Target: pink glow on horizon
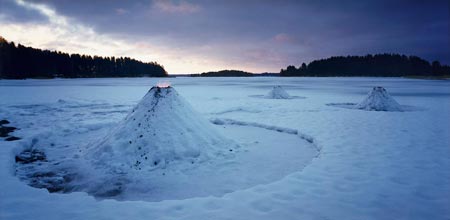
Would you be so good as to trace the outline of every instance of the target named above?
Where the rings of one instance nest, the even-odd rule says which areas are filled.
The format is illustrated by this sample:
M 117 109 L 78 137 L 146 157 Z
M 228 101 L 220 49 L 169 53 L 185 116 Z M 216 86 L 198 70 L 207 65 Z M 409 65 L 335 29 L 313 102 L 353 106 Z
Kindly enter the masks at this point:
M 171 83 L 168 81 L 160 81 L 155 85 L 159 88 L 167 88 L 171 86 Z

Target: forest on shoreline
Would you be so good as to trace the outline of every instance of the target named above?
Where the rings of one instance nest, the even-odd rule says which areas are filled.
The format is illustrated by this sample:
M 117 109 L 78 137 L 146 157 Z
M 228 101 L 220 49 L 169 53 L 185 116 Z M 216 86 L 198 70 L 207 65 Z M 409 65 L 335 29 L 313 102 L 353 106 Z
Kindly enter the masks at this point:
M 220 71 L 214 71 L 206 72 L 199 74 L 190 74 L 191 77 L 251 77 L 257 74 L 255 74 L 248 72 L 237 70 L 222 70 Z
M 70 54 L 57 51 L 42 50 L 24 46 L 20 44 L 16 46 L 14 42 L 9 42 L 0 36 L 0 78 L 7 79 L 45 78 L 53 78 L 57 77 L 66 78 L 85 78 L 118 77 L 167 77 L 168 75 L 163 66 L 155 62 L 150 62 L 146 63 L 126 57 L 105 57 L 74 54 Z
M 397 54 L 377 54 L 373 55 L 369 54 L 365 56 L 337 56 L 313 61 L 308 64 L 303 63 L 302 65 L 297 68 L 294 66 L 288 66 L 287 68 L 280 71 L 280 76 L 315 76 L 322 77 L 357 76 L 391 77 L 415 76 L 432 77 L 446 76 L 450 76 L 450 66 L 446 65 L 441 65 L 439 61 L 434 61 L 431 63 L 417 56 L 409 56 Z
M 24 46 L 20 44 L 16 46 L 14 42 L 9 42 L 0 36 L 0 79 L 52 78 L 58 77 L 63 78 L 92 78 L 115 77 L 169 77 L 164 67 L 156 62 L 150 62 L 146 63 L 126 57 L 105 57 L 63 53 L 64 52 L 44 50 Z M 298 67 L 291 65 L 277 73 L 268 73 L 258 74 L 237 70 L 224 70 L 185 75 L 192 77 L 242 77 L 265 76 L 298 77 L 306 76 L 315 77 L 350 77 L 355 76 L 378 77 L 424 77 L 441 78 L 450 77 L 450 66 L 441 64 L 437 61 L 429 62 L 419 57 L 396 54 L 369 54 L 365 56 L 337 56 L 313 61 L 308 64 L 304 63 Z

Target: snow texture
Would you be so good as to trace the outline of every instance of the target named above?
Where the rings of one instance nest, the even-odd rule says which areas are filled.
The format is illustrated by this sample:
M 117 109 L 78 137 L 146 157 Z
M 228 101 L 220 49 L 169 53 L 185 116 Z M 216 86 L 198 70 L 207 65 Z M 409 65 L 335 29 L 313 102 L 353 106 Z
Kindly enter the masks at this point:
M 232 171 L 243 166 L 235 160 L 209 165 L 213 160 L 208 160 L 193 169 L 188 166 L 187 171 L 196 171 L 192 178 L 181 175 L 180 169 L 156 169 L 147 173 L 142 170 L 130 169 L 135 175 L 135 186 L 140 186 L 139 181 L 147 181 L 149 192 L 136 191 L 136 201 L 123 201 L 115 199 L 97 199 L 82 190 L 69 193 L 50 193 L 45 189 L 31 187 L 22 181 L 20 174 L 26 174 L 26 164 L 15 163 L 15 156 L 25 152 L 21 160 L 36 160 L 28 168 L 44 170 L 48 167 L 73 168 L 76 159 L 72 155 L 82 156 L 83 146 L 109 134 L 146 93 L 159 79 L 145 78 L 21 80 L 0 80 L 0 120 L 7 119 L 12 127 L 19 128 L 10 134 L 24 139 L 10 142 L 0 141 L 0 219 L 35 219 L 39 220 L 68 219 L 152 219 L 202 220 L 207 219 L 293 219 L 400 220 L 435 220 L 450 219 L 450 81 L 397 78 L 323 78 L 293 77 L 207 78 L 171 78 L 175 88 L 203 118 L 219 117 L 216 113 L 239 107 L 253 111 L 233 111 L 220 115 L 242 124 L 258 124 L 296 130 L 309 135 L 320 148 L 320 154 L 306 163 L 293 164 L 311 151 L 307 144 L 295 135 L 252 126 L 228 124 L 227 120 L 221 119 L 223 125 L 213 125 L 227 137 L 237 141 L 241 148 L 257 153 L 245 161 L 256 161 L 230 176 Z M 387 88 L 399 103 L 424 109 L 420 111 L 383 112 L 330 107 L 325 103 L 358 103 L 375 84 Z M 305 95 L 308 99 L 279 100 L 248 97 L 254 94 L 263 94 L 275 84 L 288 88 L 291 95 Z M 85 174 L 98 179 L 106 170 L 87 170 Z M 251 179 L 266 170 L 265 178 Z M 235 158 L 251 154 L 243 150 Z M 42 180 L 52 173 L 40 173 Z M 220 185 L 220 191 L 210 185 Z M 192 190 L 196 194 L 182 195 Z M 227 177 L 219 178 L 225 170 Z
M 169 163 L 198 163 L 227 156 L 233 156 L 239 145 L 219 134 L 211 124 L 200 115 L 178 94 L 174 88 L 169 86 L 162 88 L 153 86 L 127 117 L 103 140 L 97 145 L 88 150 L 86 157 L 99 165 L 103 165 L 125 170 L 130 168 L 139 170 L 143 169 L 148 170 L 169 166 Z
M 274 86 L 270 92 L 265 96 L 265 98 L 274 99 L 289 99 L 292 97 L 280 86 Z
M 213 119 L 209 120 L 214 124 L 219 125 L 233 125 L 246 126 L 250 126 L 262 128 L 283 133 L 298 135 L 301 138 L 305 140 L 310 143 L 314 144 L 318 151 L 320 150 L 320 147 L 314 139 L 314 138 L 306 134 L 304 134 L 295 129 L 279 127 L 280 126 L 267 125 L 259 123 L 253 122 L 247 122 L 230 119 L 213 118 Z
M 372 89 L 364 100 L 355 106 L 356 110 L 357 109 L 372 111 L 402 111 L 402 109 L 401 105 L 396 102 L 388 93 L 385 89 L 385 88 L 377 86 Z
M 56 144 L 59 135 L 54 132 L 46 134 L 49 140 L 42 139 L 43 134 L 37 135 L 23 145 L 23 149 L 16 155 L 16 175 L 23 181 L 36 188 L 45 188 L 50 192 L 72 193 L 79 191 L 86 192 L 101 200 L 107 198 L 124 200 L 160 201 L 170 199 L 184 199 L 205 196 L 221 196 L 228 193 L 275 181 L 303 168 L 317 155 L 318 150 L 310 140 L 291 132 L 276 133 L 274 127 L 244 122 L 237 122 L 219 126 L 209 123 L 184 100 L 172 87 L 166 86 L 162 88 L 158 86 L 151 89 L 118 125 L 112 126 L 105 138 L 93 141 L 85 146 L 78 146 L 85 141 L 69 132 L 62 135 L 78 144 L 73 145 L 66 139 Z M 76 112 L 90 113 L 97 115 L 111 115 L 115 113 L 126 113 L 122 110 L 99 111 L 102 109 L 114 109 L 125 105 L 94 104 L 90 105 L 60 99 L 55 103 L 48 105 L 38 105 L 12 106 L 31 112 L 40 112 L 42 107 L 49 112 L 60 112 L 63 119 Z M 87 125 L 89 134 L 96 133 L 99 128 L 108 127 L 101 124 Z M 239 142 L 244 148 L 229 139 L 224 137 L 231 137 Z M 283 140 L 282 147 L 275 144 L 278 140 Z M 291 152 L 285 155 L 282 150 Z M 288 131 L 289 128 L 279 128 Z M 61 120 L 61 126 L 65 126 Z
M 288 94 L 283 88 L 284 87 L 277 85 L 279 86 L 271 86 L 271 88 L 270 92 L 265 95 L 249 95 L 249 97 L 257 98 L 270 99 L 286 100 L 289 99 L 305 99 L 305 97 L 301 96 L 297 96 Z

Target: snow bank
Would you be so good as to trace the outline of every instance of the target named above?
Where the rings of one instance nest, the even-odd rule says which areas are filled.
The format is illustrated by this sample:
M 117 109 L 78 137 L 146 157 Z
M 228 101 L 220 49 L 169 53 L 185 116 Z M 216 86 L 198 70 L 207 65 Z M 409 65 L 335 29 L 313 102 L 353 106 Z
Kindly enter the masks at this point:
M 265 98 L 276 99 L 289 99 L 292 97 L 280 86 L 274 86 L 270 92 L 265 96 Z
M 354 107 L 357 109 L 373 111 L 403 111 L 401 105 L 394 100 L 383 87 L 374 87 L 368 94 L 366 98 L 361 102 Z

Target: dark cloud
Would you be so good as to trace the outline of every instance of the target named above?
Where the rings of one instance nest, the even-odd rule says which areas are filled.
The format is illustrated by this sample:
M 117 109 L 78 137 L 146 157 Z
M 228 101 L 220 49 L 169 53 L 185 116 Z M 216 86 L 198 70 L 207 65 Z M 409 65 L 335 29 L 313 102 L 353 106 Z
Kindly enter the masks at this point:
M 113 34 L 131 40 L 135 39 L 158 38 L 161 43 L 185 50 L 201 53 L 208 52 L 210 56 L 234 63 L 239 62 L 267 67 L 269 71 L 274 71 L 289 64 L 297 65 L 314 59 L 337 55 L 377 53 L 402 53 L 410 55 L 418 55 L 430 60 L 439 60 L 450 65 L 449 18 L 449 0 L 425 1 L 388 0 L 356 1 L 351 0 L 335 1 L 312 0 L 308 1 L 273 1 L 255 0 L 241 1 L 233 0 L 216 1 L 200 0 L 196 1 L 180 0 L 167 1 L 159 0 L 128 1 L 110 0 L 99 1 L 91 0 L 27 0 L 31 2 L 47 4 L 61 14 L 67 16 L 92 27 L 99 33 Z M 36 20 L 35 15 L 10 3 L 2 3 L 0 14 L 6 14 L 17 21 Z M 197 49 L 200 47 L 209 49 Z
M 47 22 L 48 20 L 46 17 L 39 13 L 35 11 L 26 9 L 18 5 L 18 4 L 11 0 L 0 0 L 0 16 L 5 20 L 9 22 L 20 23 L 36 23 Z

